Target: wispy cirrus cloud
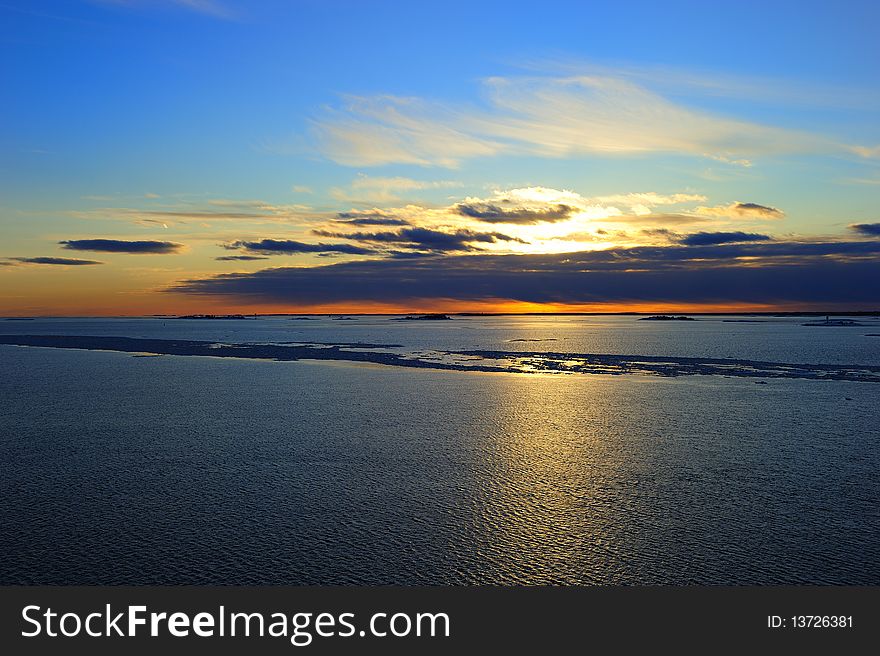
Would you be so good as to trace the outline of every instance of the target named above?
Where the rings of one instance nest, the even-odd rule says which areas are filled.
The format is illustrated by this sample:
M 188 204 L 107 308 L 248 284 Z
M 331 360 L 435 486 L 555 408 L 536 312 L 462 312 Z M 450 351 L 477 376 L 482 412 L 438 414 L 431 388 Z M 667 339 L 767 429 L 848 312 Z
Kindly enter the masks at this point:
M 522 69 L 546 76 L 594 76 L 620 78 L 651 89 L 659 93 L 714 98 L 728 98 L 756 102 L 764 105 L 839 108 L 857 110 L 876 110 L 880 104 L 880 89 L 838 85 L 831 81 L 819 82 L 811 77 L 807 82 L 751 74 L 740 75 L 697 68 L 683 69 L 660 64 L 628 64 L 604 65 L 589 60 L 566 58 L 545 58 L 524 61 Z
M 388 96 L 367 97 L 347 96 L 342 109 L 329 109 L 320 117 L 312 121 L 313 135 L 321 152 L 330 159 L 338 163 L 351 166 L 373 166 L 396 163 L 454 168 L 461 160 L 499 154 L 507 149 L 502 142 L 478 134 L 467 126 L 467 119 L 459 112 L 415 98 Z
M 305 205 L 280 205 L 257 200 L 210 199 L 196 206 L 185 204 L 157 208 L 153 207 L 140 208 L 130 207 L 101 207 L 68 211 L 69 215 L 77 218 L 94 219 L 124 220 L 142 224 L 153 224 L 167 227 L 176 224 L 198 223 L 203 224 L 228 220 L 258 223 L 271 223 L 304 221 L 321 215 Z
M 312 122 L 318 148 L 327 158 L 348 166 L 373 166 L 396 163 L 454 168 L 467 159 L 505 154 L 563 158 L 587 155 L 604 155 L 672 153 L 704 157 L 739 166 L 751 166 L 755 157 L 791 154 L 835 154 L 871 158 L 880 153 L 876 145 L 846 144 L 829 136 L 717 114 L 666 95 L 644 79 L 621 70 L 608 69 L 581 74 L 489 78 L 482 83 L 486 102 L 478 106 L 461 106 L 397 96 L 347 97 L 342 108 L 328 110 Z M 718 88 L 703 87 L 705 94 L 718 95 Z M 701 86 L 693 84 L 690 91 L 699 93 Z
M 429 190 L 453 188 L 463 186 L 459 182 L 447 180 L 430 181 L 426 180 L 417 180 L 405 177 L 376 177 L 359 174 L 347 188 L 335 187 L 329 192 L 335 200 L 359 203 L 386 203 L 400 200 L 403 194 Z
M 709 217 L 687 213 L 661 212 L 652 212 L 648 214 L 624 214 L 611 216 L 606 219 L 605 222 L 617 224 L 623 224 L 639 226 L 660 226 L 656 229 L 663 229 L 664 226 L 681 226 L 699 224 L 714 223 L 713 219 Z
M 580 154 L 607 154 L 673 153 L 734 158 L 796 150 L 816 142 L 816 137 L 784 129 L 719 116 L 675 102 L 645 87 L 620 77 L 588 75 L 557 78 L 492 78 L 485 82 L 493 104 L 502 114 L 501 121 L 481 124 L 491 134 L 526 145 L 535 154 L 551 157 L 568 157 Z

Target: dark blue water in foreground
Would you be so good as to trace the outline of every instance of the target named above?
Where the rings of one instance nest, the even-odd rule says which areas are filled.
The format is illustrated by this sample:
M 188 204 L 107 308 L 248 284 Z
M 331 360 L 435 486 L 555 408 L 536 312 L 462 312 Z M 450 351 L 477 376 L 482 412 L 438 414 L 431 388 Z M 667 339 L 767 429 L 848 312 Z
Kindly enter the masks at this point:
M 880 385 L 863 382 L 781 379 L 757 385 L 753 379 L 703 375 L 668 378 L 638 375 L 478 373 L 331 362 L 282 362 L 182 356 L 140 357 L 124 353 L 0 346 L 0 583 L 585 584 L 789 583 L 880 584 Z M 653 355 L 726 357 L 805 363 L 880 364 L 880 329 L 808 328 L 793 319 L 757 324 L 710 322 L 652 325 L 627 318 L 518 318 L 467 319 L 431 325 L 360 319 L 351 322 L 94 320 L 0 322 L 0 333 L 106 335 L 262 342 L 296 340 L 395 343 L 406 349 L 517 349 Z

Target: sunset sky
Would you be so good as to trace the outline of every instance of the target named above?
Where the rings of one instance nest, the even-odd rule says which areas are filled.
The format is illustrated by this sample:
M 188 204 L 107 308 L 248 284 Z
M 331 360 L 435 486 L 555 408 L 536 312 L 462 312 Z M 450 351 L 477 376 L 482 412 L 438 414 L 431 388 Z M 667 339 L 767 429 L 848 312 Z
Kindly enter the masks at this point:
M 0 231 L 0 315 L 115 315 L 212 312 L 531 311 L 880 309 L 880 4 L 873 2 L 422 2 L 298 0 L 0 0 Z

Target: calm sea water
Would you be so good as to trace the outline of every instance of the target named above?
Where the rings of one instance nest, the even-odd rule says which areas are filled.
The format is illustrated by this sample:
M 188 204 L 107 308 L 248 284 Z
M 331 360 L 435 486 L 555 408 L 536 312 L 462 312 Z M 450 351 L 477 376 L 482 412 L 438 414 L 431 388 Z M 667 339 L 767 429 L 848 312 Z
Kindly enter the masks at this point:
M 0 346 L 0 583 L 585 584 L 791 583 L 880 584 L 880 384 L 779 378 L 760 386 L 748 378 L 455 372 L 336 362 L 282 362 Z M 399 344 L 405 351 L 489 349 L 737 358 L 797 363 L 880 364 L 880 327 L 807 328 L 801 319 L 763 319 L 760 323 L 635 321 L 632 317 L 550 317 L 458 318 L 450 322 L 392 322 L 385 318 L 295 321 L 282 317 L 243 321 L 148 319 L 64 319 L 0 322 L 0 333 L 13 334 L 107 335 L 242 342 L 300 341 Z

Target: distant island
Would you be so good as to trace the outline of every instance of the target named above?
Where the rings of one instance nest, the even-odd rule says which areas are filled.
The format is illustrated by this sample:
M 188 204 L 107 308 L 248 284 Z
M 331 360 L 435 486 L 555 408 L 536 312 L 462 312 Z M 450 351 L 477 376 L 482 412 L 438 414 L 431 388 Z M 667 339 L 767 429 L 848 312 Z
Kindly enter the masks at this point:
M 866 325 L 850 319 L 831 319 L 828 315 L 824 320 L 809 322 L 801 324 L 802 326 L 815 327 L 852 327 L 862 326 Z
M 257 316 L 248 316 L 240 314 L 221 315 L 201 314 L 195 314 L 191 315 L 182 315 L 175 318 L 180 319 L 189 319 L 212 320 L 230 320 L 251 319 L 255 319 Z
M 695 319 L 691 317 L 683 316 L 661 315 L 656 315 L 652 316 L 642 317 L 638 319 L 641 321 L 647 320 L 650 321 L 695 321 Z
M 449 315 L 444 314 L 432 313 L 434 314 L 416 315 L 392 318 L 392 320 L 399 321 L 426 321 L 449 320 L 453 320 Z

